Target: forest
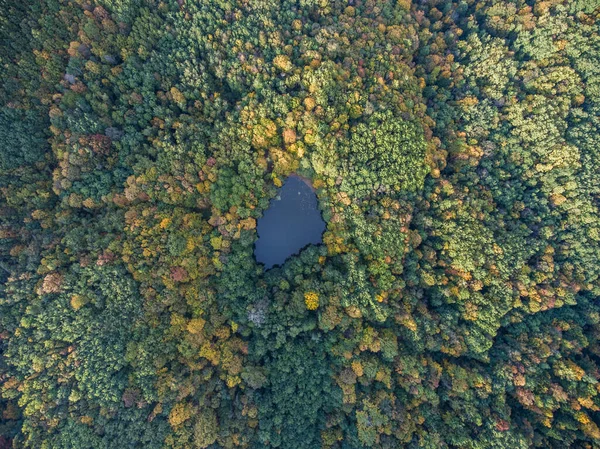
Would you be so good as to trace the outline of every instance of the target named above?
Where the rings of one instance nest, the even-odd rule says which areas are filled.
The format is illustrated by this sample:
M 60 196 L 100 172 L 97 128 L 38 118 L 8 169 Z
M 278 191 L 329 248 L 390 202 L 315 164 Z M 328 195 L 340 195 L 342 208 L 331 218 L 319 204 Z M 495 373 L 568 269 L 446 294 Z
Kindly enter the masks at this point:
M 0 9 L 0 449 L 567 449 L 600 449 L 600 0 L 7 0 Z M 310 180 L 326 225 L 321 244 L 310 246 L 269 270 L 254 257 L 258 222 L 291 174 Z

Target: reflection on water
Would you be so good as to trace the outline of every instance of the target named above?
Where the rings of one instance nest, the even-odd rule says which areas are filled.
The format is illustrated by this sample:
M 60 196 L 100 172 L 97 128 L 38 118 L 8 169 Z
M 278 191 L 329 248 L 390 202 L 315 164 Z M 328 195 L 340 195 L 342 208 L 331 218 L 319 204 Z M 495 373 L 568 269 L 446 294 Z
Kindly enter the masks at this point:
M 275 265 L 280 265 L 290 256 L 298 253 L 301 249 L 309 244 L 317 244 L 322 242 L 322 235 L 325 229 L 325 224 L 318 208 L 317 197 L 313 190 L 299 177 L 292 175 L 285 181 L 278 194 L 271 202 L 269 207 L 258 221 L 257 226 L 258 238 L 255 245 L 254 253 L 257 261 L 264 264 L 267 269 Z

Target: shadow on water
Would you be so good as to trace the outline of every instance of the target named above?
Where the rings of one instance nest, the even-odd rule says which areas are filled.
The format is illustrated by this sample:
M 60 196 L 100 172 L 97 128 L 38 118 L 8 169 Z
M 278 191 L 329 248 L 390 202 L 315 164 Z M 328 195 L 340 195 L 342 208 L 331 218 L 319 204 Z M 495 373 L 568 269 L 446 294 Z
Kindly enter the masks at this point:
M 296 175 L 291 175 L 285 182 L 274 199 L 272 199 L 269 207 L 257 223 L 258 238 L 255 244 L 254 253 L 257 262 L 264 264 L 266 269 L 282 264 L 291 256 L 297 254 L 307 245 L 322 243 L 322 235 L 325 229 L 325 223 L 319 210 L 317 196 L 308 182 Z

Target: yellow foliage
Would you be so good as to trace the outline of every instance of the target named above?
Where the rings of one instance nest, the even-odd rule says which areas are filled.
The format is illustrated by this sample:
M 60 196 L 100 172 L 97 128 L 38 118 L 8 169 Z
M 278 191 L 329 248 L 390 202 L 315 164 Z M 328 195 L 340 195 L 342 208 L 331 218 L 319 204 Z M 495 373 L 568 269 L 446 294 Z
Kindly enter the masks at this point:
M 212 365 L 218 365 L 220 360 L 219 352 L 217 348 L 209 343 L 206 343 L 201 347 L 199 355 L 204 358 L 208 359 Z
M 220 236 L 218 237 L 212 237 L 210 240 L 211 246 L 216 250 L 220 250 L 222 246 L 222 237 Z
M 241 379 L 239 376 L 235 376 L 227 375 L 226 379 L 226 383 L 229 388 L 233 388 L 236 386 L 241 383 Z
M 253 130 L 252 144 L 257 148 L 267 148 L 272 141 L 277 135 L 277 128 L 276 124 L 272 121 L 267 119 L 263 119 L 260 123 L 255 126 Z
M 169 218 L 163 218 L 160 223 L 159 226 L 161 229 L 165 229 L 170 225 L 171 221 L 171 219 Z
M 288 56 L 284 55 L 278 55 L 273 59 L 273 63 L 276 67 L 285 72 L 290 71 L 293 67 L 293 66 Z
M 182 330 L 184 329 L 186 325 L 186 321 L 183 315 L 182 315 L 178 313 L 172 313 L 171 315 L 170 322 L 171 326 L 179 329 Z
M 211 259 L 212 263 L 216 269 L 221 269 L 223 265 L 219 259 L 217 258 L 219 257 L 215 257 Z
M 584 407 L 591 410 L 598 411 L 599 409 L 594 403 L 592 399 L 587 397 L 583 398 L 583 397 L 577 399 L 578 402 Z
M 466 111 L 472 108 L 478 104 L 479 104 L 479 99 L 476 97 L 472 96 L 468 96 L 457 102 L 463 107 L 461 108 Z
M 90 425 L 94 424 L 93 423 L 93 418 L 89 416 L 85 415 L 87 416 L 82 416 L 80 420 L 83 424 Z
M 316 105 L 316 104 L 315 100 L 310 97 L 306 97 L 304 100 L 304 104 L 307 111 L 312 111 Z
M 568 200 L 567 199 L 565 196 L 557 193 L 555 194 L 550 195 L 550 199 L 551 203 L 555 206 L 559 206 Z
M 479 309 L 477 305 L 473 303 L 469 302 L 468 301 L 465 305 L 465 312 L 463 313 L 463 317 L 464 319 L 469 321 L 473 321 L 477 320 L 478 316 L 478 311 Z
M 551 418 L 547 417 L 546 417 L 541 420 L 542 425 L 543 425 L 548 428 L 551 428 L 552 426 L 552 422 Z
M 208 189 L 210 185 L 209 183 L 208 185 L 203 182 L 201 182 L 196 184 L 196 188 L 199 193 L 204 193 L 209 190 Z
M 313 130 L 311 129 L 307 129 L 304 136 L 304 142 L 309 145 L 314 145 L 316 141 L 316 137 Z
M 222 340 L 225 340 L 229 338 L 231 334 L 231 331 L 229 326 L 224 325 L 214 330 L 213 335 L 218 338 Z
M 204 319 L 200 318 L 194 318 L 189 321 L 187 325 L 187 329 L 190 333 L 195 334 L 199 334 L 203 329 L 206 322 Z
M 190 406 L 186 403 L 177 403 L 170 412 L 169 417 L 169 421 L 172 427 L 176 427 L 182 424 L 189 419 L 192 415 L 192 411 Z
M 241 228 L 247 230 L 251 230 L 256 228 L 256 221 L 254 218 L 250 217 L 249 218 L 241 220 L 240 220 L 239 224 Z
M 338 192 L 337 195 L 337 200 L 341 203 L 346 206 L 349 206 L 352 202 L 347 193 L 343 192 Z
M 183 103 L 185 102 L 185 98 L 183 94 L 175 87 L 170 88 L 170 92 L 172 96 L 174 101 L 178 103 Z
M 406 315 L 399 317 L 395 320 L 413 332 L 416 332 L 418 327 L 416 321 L 409 315 Z
M 590 423 L 591 422 L 587 414 L 583 412 L 577 412 L 575 416 L 578 422 L 585 425 Z
M 353 318 L 358 318 L 362 317 L 362 313 L 358 307 L 354 306 L 348 306 L 345 310 L 348 315 Z
M 187 241 L 186 247 L 186 251 L 190 252 L 194 250 L 196 245 L 193 239 L 194 238 L 188 238 Z
M 312 292 L 306 292 L 304 295 L 306 307 L 309 310 L 316 310 L 319 306 L 319 297 L 318 293 L 314 292 L 310 291 Z
M 582 423 L 582 427 L 581 425 L 582 430 L 586 435 L 594 440 L 599 440 L 600 438 L 600 430 L 596 424 L 588 419 L 587 417 L 588 422 L 586 423 Z
M 363 374 L 364 373 L 362 365 L 360 361 L 353 361 L 351 365 L 352 369 L 356 375 L 357 377 L 361 377 Z
M 79 310 L 86 303 L 85 298 L 78 294 L 74 294 L 71 298 L 70 302 L 71 306 L 74 310 Z
M 101 66 L 93 61 L 89 60 L 85 63 L 85 68 L 90 72 L 96 74 L 100 74 L 101 70 Z

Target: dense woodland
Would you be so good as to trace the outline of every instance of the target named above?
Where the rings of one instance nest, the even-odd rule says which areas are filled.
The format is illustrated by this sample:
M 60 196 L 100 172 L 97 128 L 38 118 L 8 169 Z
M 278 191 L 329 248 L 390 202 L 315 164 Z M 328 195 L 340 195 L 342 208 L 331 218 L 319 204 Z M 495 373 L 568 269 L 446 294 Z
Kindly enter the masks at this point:
M 600 449 L 600 0 L 39 0 L 4 2 L 0 18 L 0 448 L 65 449 L 172 449 L 547 448 Z M 322 245 L 310 246 L 282 266 L 267 270 L 253 258 L 257 222 L 286 178 L 294 172 L 312 180 L 327 226 Z

